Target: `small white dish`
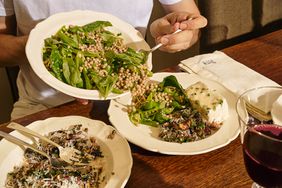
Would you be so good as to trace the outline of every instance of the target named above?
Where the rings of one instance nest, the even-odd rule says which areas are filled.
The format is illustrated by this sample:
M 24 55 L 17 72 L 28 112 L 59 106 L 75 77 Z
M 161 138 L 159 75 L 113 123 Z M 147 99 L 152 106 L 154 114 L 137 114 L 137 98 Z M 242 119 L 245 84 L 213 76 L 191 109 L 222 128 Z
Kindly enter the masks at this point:
M 36 75 L 50 86 L 57 90 L 66 94 L 77 98 L 93 100 L 101 100 L 112 99 L 120 97 L 129 93 L 130 92 L 125 92 L 121 94 L 117 94 L 111 93 L 106 98 L 100 97 L 98 90 L 90 90 L 78 88 L 74 87 L 63 82 L 59 80 L 49 73 L 44 65 L 42 57 L 42 50 L 44 46 L 44 40 L 57 32 L 62 26 L 67 25 L 83 25 L 99 20 L 110 21 L 114 27 L 107 27 L 107 29 L 114 33 L 120 33 L 126 45 L 136 50 L 140 49 L 144 49 L 149 50 L 150 48 L 144 39 L 141 33 L 132 26 L 124 21 L 112 15 L 105 13 L 83 10 L 77 10 L 73 11 L 55 14 L 49 17 L 43 21 L 37 24 L 33 30 L 30 33 L 26 46 L 26 54 L 30 64 L 32 68 Z M 152 67 L 152 57 L 150 53 L 147 62 L 148 67 L 151 71 Z
M 108 111 L 110 122 L 114 125 L 121 135 L 123 135 L 128 141 L 145 149 L 150 151 L 157 152 L 165 154 L 178 155 L 192 155 L 205 153 L 222 147 L 226 145 L 236 138 L 239 134 L 239 124 L 235 108 L 236 98 L 232 93 L 221 85 L 219 83 L 202 78 L 194 74 L 180 73 L 157 73 L 150 79 L 158 81 L 162 81 L 164 77 L 171 75 L 177 76 L 176 77 L 184 89 L 191 85 L 199 81 L 205 83 L 210 89 L 214 89 L 222 95 L 226 100 L 228 104 L 228 108 L 229 112 L 228 118 L 224 122 L 220 129 L 218 130 L 212 135 L 204 139 L 198 141 L 183 143 L 182 144 L 178 143 L 168 142 L 161 140 L 158 136 L 159 132 L 159 128 L 152 127 L 145 125 L 141 124 L 136 126 L 130 120 L 127 113 L 126 109 L 126 105 L 131 104 L 131 95 L 127 95 L 118 99 L 111 100 L 110 105 Z
M 108 136 L 115 129 L 111 126 L 107 125 L 101 121 L 91 119 L 79 116 L 67 116 L 65 117 L 56 117 L 45 119 L 47 120 L 36 121 L 27 126 L 29 128 L 43 135 L 45 135 L 50 132 L 62 129 L 67 129 L 71 125 L 82 124 L 82 127 L 88 128 L 88 132 L 89 136 L 93 136 L 97 141 L 97 143 L 101 146 L 101 150 L 105 158 L 106 163 L 105 167 L 106 179 L 106 188 L 119 187 L 124 187 L 128 180 L 130 176 L 132 165 L 132 160 L 131 151 L 128 143 L 125 138 L 116 133 L 111 140 Z M 1 153 L 0 158 L 0 187 L 4 187 L 7 173 L 12 171 L 14 166 L 22 164 L 23 158 L 23 151 L 15 144 L 11 143 L 4 139 L 0 140 L 0 149 Z M 31 143 L 30 140 L 25 137 L 14 130 L 11 134 L 28 142 Z

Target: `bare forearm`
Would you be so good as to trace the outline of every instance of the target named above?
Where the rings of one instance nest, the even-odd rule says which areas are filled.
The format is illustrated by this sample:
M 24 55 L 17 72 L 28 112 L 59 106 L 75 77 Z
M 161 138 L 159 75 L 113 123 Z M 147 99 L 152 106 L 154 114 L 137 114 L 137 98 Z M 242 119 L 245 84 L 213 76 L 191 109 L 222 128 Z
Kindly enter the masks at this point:
M 177 3 L 169 5 L 162 5 L 168 14 L 163 17 L 156 20 L 151 24 L 150 29 L 151 34 L 155 39 L 157 43 L 161 43 L 164 45 L 159 49 L 161 50 L 172 53 L 184 50 L 190 47 L 198 40 L 199 36 L 199 30 L 207 25 L 207 19 L 201 15 L 197 6 L 193 0 L 183 0 Z M 173 35 L 170 34 L 178 29 L 182 31 L 178 33 Z
M 166 13 L 177 12 L 184 12 L 182 11 L 188 12 L 192 14 L 200 14 L 200 12 L 197 6 L 194 1 L 195 0 L 183 0 L 178 3 L 171 5 L 163 5 L 163 7 L 166 12 Z
M 4 34 L 0 34 L 0 65 L 1 67 L 6 66 L 12 66 L 19 65 L 22 63 L 26 63 L 27 61 L 25 53 L 25 45 L 27 40 L 27 36 L 21 36 L 21 37 L 10 35 Z

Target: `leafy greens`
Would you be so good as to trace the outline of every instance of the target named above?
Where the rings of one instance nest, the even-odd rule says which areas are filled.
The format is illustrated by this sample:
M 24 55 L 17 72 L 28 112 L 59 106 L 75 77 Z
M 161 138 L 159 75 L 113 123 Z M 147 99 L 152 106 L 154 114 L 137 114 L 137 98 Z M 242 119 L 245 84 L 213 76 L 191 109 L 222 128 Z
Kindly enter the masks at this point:
M 147 57 L 147 54 L 142 52 L 138 52 L 131 48 L 124 45 L 120 34 L 115 34 L 105 29 L 107 27 L 112 27 L 111 23 L 107 21 L 97 21 L 81 26 L 62 26 L 57 33 L 44 40 L 43 57 L 44 64 L 50 73 L 58 79 L 72 86 L 80 88 L 99 91 L 101 97 L 106 98 L 111 92 L 120 94 L 126 90 L 121 85 L 127 83 L 118 84 L 118 82 L 122 82 L 120 69 L 130 69 L 131 72 L 139 74 L 140 67 L 145 65 Z M 150 76 L 151 72 L 146 69 L 145 76 Z

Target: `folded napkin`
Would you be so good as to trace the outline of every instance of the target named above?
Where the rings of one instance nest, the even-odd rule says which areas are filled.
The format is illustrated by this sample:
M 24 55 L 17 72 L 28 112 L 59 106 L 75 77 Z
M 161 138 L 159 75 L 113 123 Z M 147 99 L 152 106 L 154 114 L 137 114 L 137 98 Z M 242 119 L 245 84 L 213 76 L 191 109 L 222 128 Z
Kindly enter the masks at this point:
M 280 86 L 277 83 L 262 75 L 242 64 L 236 61 L 224 53 L 219 51 L 216 51 L 212 53 L 195 56 L 182 61 L 179 65 L 181 69 L 190 73 L 194 73 L 202 77 L 219 82 L 221 84 L 228 89 L 238 97 L 241 94 L 245 91 L 249 89 L 264 86 Z M 267 113 L 273 107 L 260 103 L 258 100 L 258 95 L 253 97 L 253 103 L 258 108 L 262 110 Z
M 274 123 L 278 125 L 282 125 L 282 96 L 281 94 L 279 98 L 278 96 L 278 98 L 273 104 L 271 111 L 271 115 Z

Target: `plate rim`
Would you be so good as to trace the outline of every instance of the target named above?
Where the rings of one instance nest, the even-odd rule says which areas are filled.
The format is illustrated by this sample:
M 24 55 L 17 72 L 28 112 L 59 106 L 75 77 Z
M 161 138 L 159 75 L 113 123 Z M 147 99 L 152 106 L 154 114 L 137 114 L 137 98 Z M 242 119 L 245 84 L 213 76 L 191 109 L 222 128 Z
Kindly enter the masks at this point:
M 125 138 L 124 138 L 117 130 L 114 138 L 120 139 L 119 140 L 119 142 L 114 142 L 115 144 L 119 143 L 119 146 L 123 146 L 123 151 L 127 151 L 128 152 L 123 152 L 123 154 L 128 156 L 128 158 L 125 162 L 128 164 L 127 169 L 123 166 L 122 170 L 124 171 L 123 175 L 124 175 L 123 179 L 117 179 L 120 177 L 118 172 L 113 173 L 115 174 L 110 174 L 109 178 L 105 185 L 105 188 L 116 187 L 116 186 L 120 187 L 124 187 L 128 181 L 130 177 L 133 165 L 133 161 L 131 149 L 129 144 Z M 59 121 L 73 121 L 73 119 L 76 119 L 75 123 L 76 122 L 81 121 L 81 122 L 87 124 L 83 126 L 89 127 L 88 123 L 90 124 L 92 123 L 99 126 L 99 130 L 101 131 L 106 130 L 116 130 L 113 126 L 109 125 L 108 125 L 102 121 L 88 118 L 86 117 L 74 115 L 69 115 L 71 116 L 56 117 L 52 117 L 41 120 L 38 120 L 31 123 L 26 126 L 27 127 L 33 129 L 38 129 L 40 125 L 41 126 L 49 122 Z M 1 139 L 3 140 L 0 140 L 0 148 L 7 147 L 9 147 L 5 145 L 10 144 L 13 146 L 13 149 L 9 150 L 7 154 L 9 155 L 11 151 L 12 152 L 18 149 L 19 149 L 17 145 L 11 143 L 5 139 Z M 20 134 L 16 131 L 13 131 L 8 134 L 10 134 L 26 141 L 31 141 L 27 139 L 27 138 Z M 118 160 L 117 155 L 115 159 L 112 151 L 111 156 L 113 160 L 112 162 L 113 164 L 113 169 L 114 171 L 116 163 L 121 160 Z M 58 129 L 51 128 L 47 133 L 51 131 L 62 129 L 63 126 L 68 127 L 68 125 L 60 125 Z M 110 150 L 109 144 L 107 144 L 102 140 L 99 138 L 101 142 L 107 146 Z M 3 164 L 2 160 L 0 161 L 0 168 Z M 6 177 L 3 177 L 3 181 L 5 181 Z M 8 158 L 4 156 L 3 159 L 4 159 Z M 21 159 L 24 156 L 20 156 Z M 116 169 L 119 170 L 121 169 Z
M 157 147 L 152 147 L 144 142 L 139 142 L 133 137 L 128 136 L 119 126 L 116 126 L 113 118 L 112 111 L 114 107 L 114 106 L 119 104 L 120 103 L 115 101 L 124 99 L 124 97 L 120 97 L 122 98 L 111 100 L 107 113 L 108 113 L 109 119 L 111 123 L 120 133 L 122 135 L 130 142 L 144 149 L 154 152 L 156 152 L 169 155 L 194 155 L 206 153 L 218 149 L 227 145 L 232 141 L 237 138 L 240 132 L 240 130 L 239 121 L 233 124 L 236 124 L 236 129 L 230 137 L 225 139 L 222 143 L 213 146 L 207 147 L 206 148 L 206 149 L 195 151 L 188 151 L 167 150 L 161 149 Z M 218 85 L 224 89 L 228 94 L 234 98 L 233 104 L 234 103 L 236 102 L 236 96 L 229 90 L 219 83 L 218 82 L 201 77 L 199 75 L 191 74 L 183 72 L 170 73 L 168 72 L 158 72 L 160 73 L 155 73 L 152 78 L 153 80 L 155 76 L 159 77 L 163 77 L 171 75 L 182 76 L 194 76 L 204 80 L 209 80 L 207 81 L 212 82 Z M 163 142 L 171 147 L 174 146 L 179 146 L 183 145 L 194 144 L 193 142 L 183 143 L 181 144 L 177 143 L 167 142 L 160 140 L 156 141 L 159 142 Z M 228 106 L 229 110 L 231 108 L 235 111 L 235 106 L 232 107 Z M 203 142 L 204 139 L 200 140 L 195 142 Z M 132 126 L 136 126 L 131 123 L 129 119 L 128 120 Z M 205 138 L 208 139 L 212 139 L 212 134 L 211 137 Z M 234 118 L 238 116 L 234 114 L 233 114 Z M 141 133 L 136 136 L 138 136 L 142 135 Z M 140 125 L 143 126 L 147 126 L 145 125 Z

